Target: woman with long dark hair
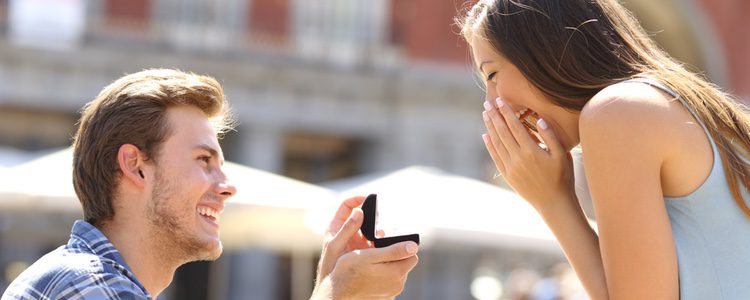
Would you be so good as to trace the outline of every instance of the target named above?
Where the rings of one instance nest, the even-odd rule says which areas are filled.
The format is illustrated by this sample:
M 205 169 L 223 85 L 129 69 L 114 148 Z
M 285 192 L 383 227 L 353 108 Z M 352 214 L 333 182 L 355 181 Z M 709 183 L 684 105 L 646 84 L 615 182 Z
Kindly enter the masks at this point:
M 631 14 L 615 0 L 480 0 L 459 21 L 463 35 L 470 45 L 475 64 L 486 86 L 485 110 L 482 115 L 488 132 L 482 136 L 498 171 L 514 190 L 534 206 L 554 233 L 589 295 L 595 299 L 750 299 L 750 216 L 748 188 L 750 184 L 750 120 L 746 111 L 734 99 L 700 76 L 690 72 L 654 44 Z M 576 197 L 570 151 L 579 145 L 598 226 L 598 234 L 590 227 Z

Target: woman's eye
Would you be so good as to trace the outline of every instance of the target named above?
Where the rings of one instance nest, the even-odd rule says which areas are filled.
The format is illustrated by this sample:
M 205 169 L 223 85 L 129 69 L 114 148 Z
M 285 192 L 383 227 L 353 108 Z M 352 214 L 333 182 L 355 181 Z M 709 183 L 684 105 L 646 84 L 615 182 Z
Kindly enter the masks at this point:
M 497 73 L 498 72 L 490 72 L 492 73 L 488 74 L 486 80 L 488 81 L 492 81 Z

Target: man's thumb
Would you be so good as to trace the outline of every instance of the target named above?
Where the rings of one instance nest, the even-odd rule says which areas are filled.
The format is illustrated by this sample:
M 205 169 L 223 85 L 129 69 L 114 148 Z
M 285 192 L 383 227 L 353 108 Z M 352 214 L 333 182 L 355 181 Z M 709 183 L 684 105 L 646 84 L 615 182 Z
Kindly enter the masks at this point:
M 373 255 L 374 255 L 373 259 L 375 263 L 380 263 L 396 261 L 406 259 L 415 255 L 418 251 L 418 246 L 416 243 L 409 241 L 405 242 L 402 242 L 388 246 L 388 247 L 372 249 Z

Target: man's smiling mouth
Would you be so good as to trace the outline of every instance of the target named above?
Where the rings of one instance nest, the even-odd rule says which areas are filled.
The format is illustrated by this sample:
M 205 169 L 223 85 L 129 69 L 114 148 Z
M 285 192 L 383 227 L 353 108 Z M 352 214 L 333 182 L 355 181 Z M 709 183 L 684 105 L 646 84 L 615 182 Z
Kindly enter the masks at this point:
M 220 217 L 220 213 L 216 210 L 212 208 L 205 206 L 201 206 L 197 207 L 197 212 L 202 216 L 210 220 L 215 223 L 218 223 Z

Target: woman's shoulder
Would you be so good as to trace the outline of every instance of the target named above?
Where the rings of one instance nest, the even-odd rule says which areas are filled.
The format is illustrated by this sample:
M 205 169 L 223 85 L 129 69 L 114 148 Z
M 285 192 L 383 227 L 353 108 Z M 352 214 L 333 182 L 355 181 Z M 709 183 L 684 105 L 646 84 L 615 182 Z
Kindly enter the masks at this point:
M 682 105 L 678 99 L 655 87 L 641 82 L 621 82 L 609 86 L 603 89 L 588 101 L 581 111 L 581 126 L 599 126 L 610 127 L 623 126 L 636 129 L 640 127 L 649 127 L 646 129 L 659 129 L 669 125 L 671 120 L 679 114 L 678 110 Z
M 603 89 L 588 101 L 582 110 L 581 115 L 584 120 L 595 120 L 603 115 L 610 117 L 620 116 L 620 118 L 625 119 L 635 116 L 645 117 L 650 116 L 658 116 L 662 113 L 668 112 L 675 101 L 679 104 L 679 100 L 665 92 L 651 85 L 635 81 L 623 82 L 613 84 Z
M 670 139 L 680 134 L 679 125 L 686 120 L 686 110 L 679 100 L 666 92 L 650 85 L 640 82 L 621 82 L 606 87 L 589 100 L 581 111 L 579 129 L 582 144 L 584 148 L 589 144 L 616 142 L 621 146 L 632 148 L 646 146 L 655 151 L 662 151 L 670 145 Z

